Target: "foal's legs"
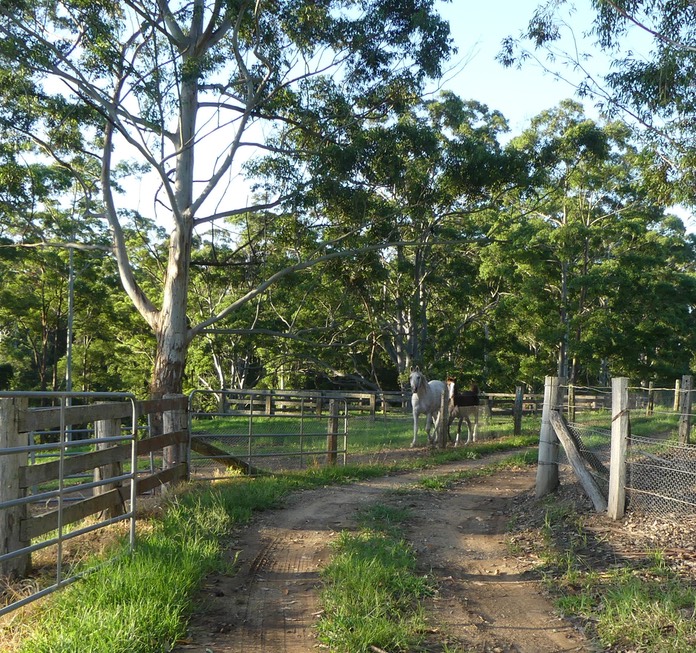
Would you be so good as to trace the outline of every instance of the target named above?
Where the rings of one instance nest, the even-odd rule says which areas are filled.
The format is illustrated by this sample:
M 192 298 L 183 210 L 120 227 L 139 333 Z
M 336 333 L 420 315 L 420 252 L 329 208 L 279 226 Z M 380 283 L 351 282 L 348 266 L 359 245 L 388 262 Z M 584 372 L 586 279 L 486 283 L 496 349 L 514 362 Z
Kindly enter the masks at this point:
M 476 442 L 476 438 L 478 422 L 478 406 L 474 406 L 466 410 L 465 418 L 467 423 L 468 433 L 467 444 L 471 443 Z M 473 417 L 473 426 L 472 428 L 471 417 Z

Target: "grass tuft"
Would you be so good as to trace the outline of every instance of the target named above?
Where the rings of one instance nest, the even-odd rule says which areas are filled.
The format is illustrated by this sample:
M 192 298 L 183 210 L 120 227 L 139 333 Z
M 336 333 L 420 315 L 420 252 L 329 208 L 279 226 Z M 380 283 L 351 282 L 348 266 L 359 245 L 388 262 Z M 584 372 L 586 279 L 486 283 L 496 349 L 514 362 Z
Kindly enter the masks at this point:
M 401 536 L 401 526 L 408 517 L 409 511 L 376 504 L 362 515 L 362 527 L 358 533 L 342 532 L 334 544 L 335 555 L 323 573 L 325 585 L 322 595 L 324 614 L 318 625 L 320 640 L 332 650 L 341 653 L 359 653 L 376 650 L 412 650 L 420 644 L 426 626 L 422 608 L 417 600 L 433 592 L 427 580 L 416 573 L 416 557 L 410 546 Z

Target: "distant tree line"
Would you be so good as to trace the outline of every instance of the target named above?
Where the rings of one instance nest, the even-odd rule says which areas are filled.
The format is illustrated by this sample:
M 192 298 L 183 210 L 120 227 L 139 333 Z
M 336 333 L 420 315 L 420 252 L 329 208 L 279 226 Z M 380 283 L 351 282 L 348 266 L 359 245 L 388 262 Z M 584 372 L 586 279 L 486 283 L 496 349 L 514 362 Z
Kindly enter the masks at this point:
M 399 388 L 414 364 L 434 378 L 451 374 L 487 389 L 540 388 L 546 374 L 557 374 L 576 384 L 605 385 L 612 375 L 667 384 L 696 365 L 696 240 L 670 206 L 693 204 L 691 127 L 664 129 L 673 114 L 657 100 L 640 115 L 664 111 L 663 133 L 628 126 L 616 107 L 602 120 L 589 119 L 581 103 L 569 99 L 535 117 L 521 133 L 513 136 L 502 113 L 449 92 L 423 101 L 424 82 L 439 76 L 452 49 L 448 28 L 433 10 L 432 0 L 369 1 L 362 15 L 340 1 L 279 3 L 273 10 L 254 3 L 179 6 L 169 2 L 49 3 L 9 1 L 2 6 L 0 67 L 0 389 L 64 390 L 68 376 L 73 389 L 134 391 L 139 397 L 202 387 Z M 527 36 L 539 47 L 555 39 L 553 15 L 538 13 Z M 232 170 L 251 144 L 255 155 L 244 159 L 244 173 L 252 186 L 250 201 L 240 201 Z M 135 181 L 156 179 L 152 211 L 131 200 Z M 621 22 L 603 9 L 597 19 L 607 45 L 620 36 Z M 630 84 L 650 83 L 650 73 L 628 79 L 629 61 L 613 97 L 628 105 Z M 510 40 L 501 56 L 508 66 L 524 58 L 520 43 Z M 44 35 L 53 23 L 63 38 L 51 41 Z M 689 86 L 689 76 L 676 76 L 672 86 Z

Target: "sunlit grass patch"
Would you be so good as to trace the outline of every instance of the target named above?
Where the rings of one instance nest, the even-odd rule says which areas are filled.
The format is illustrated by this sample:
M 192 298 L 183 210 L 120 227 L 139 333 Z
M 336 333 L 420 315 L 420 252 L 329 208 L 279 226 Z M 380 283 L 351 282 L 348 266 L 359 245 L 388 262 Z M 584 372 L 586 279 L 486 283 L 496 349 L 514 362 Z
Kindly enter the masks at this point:
M 318 626 L 320 640 L 335 652 L 358 653 L 377 650 L 413 650 L 422 640 L 426 625 L 423 611 L 419 600 L 433 592 L 427 579 L 416 573 L 416 557 L 410 546 L 401 536 L 401 524 L 408 519 L 408 510 L 376 504 L 362 514 L 360 531 L 356 533 L 342 532 L 334 545 L 334 556 L 323 574 L 325 585 L 322 595 L 324 614 Z

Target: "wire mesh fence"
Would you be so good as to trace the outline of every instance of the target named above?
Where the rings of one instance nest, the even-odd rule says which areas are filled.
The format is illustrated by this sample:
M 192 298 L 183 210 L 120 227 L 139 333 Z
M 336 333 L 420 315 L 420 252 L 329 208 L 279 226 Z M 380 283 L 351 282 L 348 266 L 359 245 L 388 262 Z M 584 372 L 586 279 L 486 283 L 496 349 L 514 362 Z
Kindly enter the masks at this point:
M 604 428 L 586 426 L 576 423 L 569 423 L 568 427 L 577 444 L 579 452 L 585 462 L 589 472 L 597 483 L 604 496 L 608 497 L 609 483 L 609 476 L 611 449 L 611 431 Z M 559 458 L 559 465 L 565 466 L 564 473 L 570 473 L 570 465 L 564 452 Z
M 193 478 L 213 478 L 227 474 L 230 469 L 242 469 L 253 472 L 260 470 L 293 470 L 345 461 L 348 411 L 347 399 L 338 397 L 329 398 L 293 393 L 273 393 L 235 390 L 231 391 L 195 391 L 190 398 L 190 426 L 191 438 L 190 473 Z
M 696 515 L 696 447 L 692 443 L 692 416 L 693 397 L 689 378 L 685 391 L 677 381 L 675 387 L 661 388 L 642 386 L 628 388 L 628 407 L 630 423 L 626 463 L 626 487 L 627 508 L 632 514 L 650 518 L 672 518 Z M 603 388 L 570 388 L 566 386 L 562 408 L 565 414 L 576 418 L 569 425 L 587 467 L 603 493 L 608 493 L 609 470 L 611 463 L 611 390 Z M 584 405 L 592 405 L 596 410 L 578 410 L 579 403 L 572 396 L 596 397 Z M 570 473 L 568 462 L 561 449 L 559 461 L 564 473 Z
M 655 518 L 661 518 L 696 514 L 696 447 L 689 445 L 681 445 L 673 438 L 651 438 L 631 435 L 628 451 L 627 468 L 627 484 L 628 506 L 631 511 Z

